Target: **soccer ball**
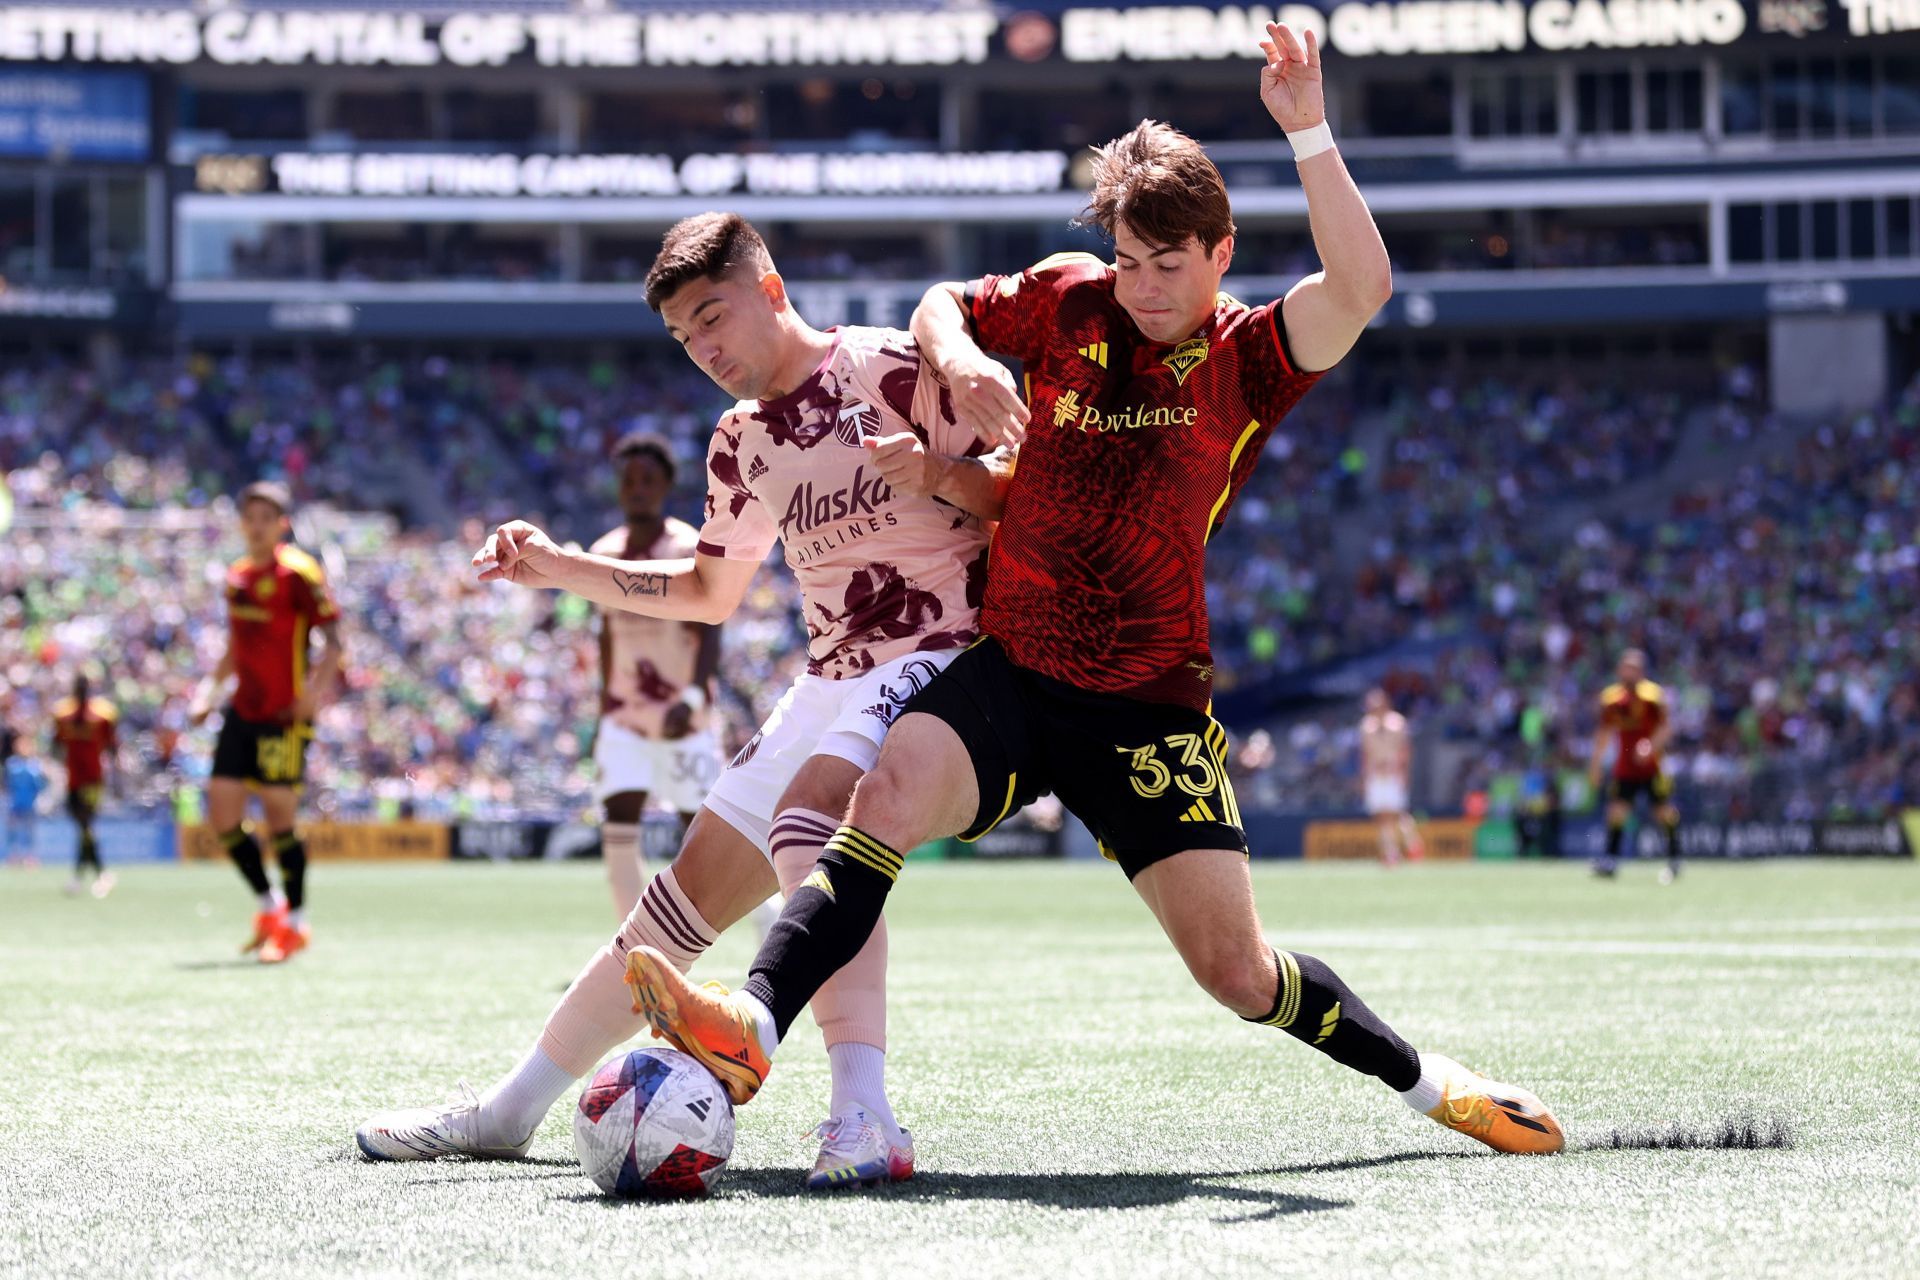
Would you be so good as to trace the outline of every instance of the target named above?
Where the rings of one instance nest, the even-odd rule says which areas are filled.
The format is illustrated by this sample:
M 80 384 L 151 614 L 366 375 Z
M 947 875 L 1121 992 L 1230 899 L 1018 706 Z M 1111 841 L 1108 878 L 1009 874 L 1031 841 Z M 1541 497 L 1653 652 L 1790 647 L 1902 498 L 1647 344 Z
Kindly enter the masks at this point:
M 618 1055 L 598 1068 L 578 1100 L 573 1126 L 576 1152 L 584 1172 L 605 1194 L 627 1198 L 679 1198 L 704 1196 L 715 1183 L 731 1154 L 734 1140 L 734 1107 L 717 1078 L 692 1057 L 671 1049 L 647 1048 Z

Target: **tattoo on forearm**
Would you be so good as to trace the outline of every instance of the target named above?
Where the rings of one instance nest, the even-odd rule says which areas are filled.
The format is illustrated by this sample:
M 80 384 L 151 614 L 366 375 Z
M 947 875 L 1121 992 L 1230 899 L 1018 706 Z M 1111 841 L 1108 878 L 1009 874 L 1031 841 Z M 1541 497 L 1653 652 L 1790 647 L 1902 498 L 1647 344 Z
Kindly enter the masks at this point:
M 664 573 L 642 572 L 631 572 L 617 569 L 612 572 L 612 579 L 626 597 L 642 596 L 661 598 L 667 594 L 668 575 Z

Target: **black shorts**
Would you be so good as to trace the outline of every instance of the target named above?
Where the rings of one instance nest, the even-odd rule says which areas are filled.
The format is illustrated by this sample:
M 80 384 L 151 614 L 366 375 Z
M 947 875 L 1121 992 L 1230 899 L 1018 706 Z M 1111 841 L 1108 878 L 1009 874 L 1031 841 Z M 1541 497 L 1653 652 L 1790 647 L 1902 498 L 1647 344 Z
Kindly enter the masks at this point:
M 311 726 L 301 724 L 282 724 L 247 721 L 228 711 L 225 716 L 216 744 L 211 771 L 213 777 L 242 780 L 262 786 L 297 787 L 303 785 L 305 749 L 312 736 Z
M 1633 805 L 1643 796 L 1656 806 L 1668 803 L 1672 794 L 1672 781 L 1663 771 L 1650 779 L 1626 779 L 1614 778 L 1609 781 L 1607 794 L 1609 800 Z
M 1015 665 L 990 636 L 973 645 L 908 702 L 902 712 L 934 715 L 956 731 L 970 755 L 980 798 L 979 809 L 961 840 L 976 841 L 1008 815 L 1050 791 L 1092 830 L 1105 854 L 1118 862 L 1130 879 L 1154 863 L 1186 850 L 1222 848 L 1247 852 L 1246 839 L 1226 769 L 1227 732 L 1206 713 L 1178 705 L 1148 702 L 1079 688 Z
M 66 799 L 66 806 L 69 813 L 77 821 L 83 821 L 97 813 L 104 794 L 104 785 L 98 783 L 69 788 Z

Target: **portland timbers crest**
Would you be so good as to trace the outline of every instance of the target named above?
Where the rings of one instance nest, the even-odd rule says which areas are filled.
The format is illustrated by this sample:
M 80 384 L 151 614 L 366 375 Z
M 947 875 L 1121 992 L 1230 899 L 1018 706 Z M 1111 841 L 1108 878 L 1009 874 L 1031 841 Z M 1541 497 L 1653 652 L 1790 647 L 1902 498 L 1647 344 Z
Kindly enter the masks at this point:
M 1191 338 L 1179 344 L 1162 362 L 1173 371 L 1178 384 L 1183 385 L 1188 374 L 1208 357 L 1209 344 L 1206 338 Z

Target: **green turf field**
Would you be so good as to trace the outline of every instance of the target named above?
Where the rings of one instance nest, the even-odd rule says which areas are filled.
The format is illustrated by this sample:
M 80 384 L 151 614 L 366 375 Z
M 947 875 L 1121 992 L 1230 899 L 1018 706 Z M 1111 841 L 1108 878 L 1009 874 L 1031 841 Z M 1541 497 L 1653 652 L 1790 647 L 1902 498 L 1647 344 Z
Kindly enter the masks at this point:
M 373 1109 L 436 1100 L 462 1076 L 482 1086 L 528 1045 L 560 989 L 611 925 L 597 867 L 320 866 L 312 873 L 316 945 L 280 971 L 237 960 L 251 905 L 227 868 L 134 868 L 107 902 L 61 897 L 53 871 L 0 877 L 0 1276 L 800 1276 L 1387 1276 L 1914 1276 L 1920 1260 L 1920 866 L 1877 864 L 1701 866 L 1664 891 L 1646 866 L 1599 885 L 1569 867 L 1260 867 L 1256 885 L 1275 940 L 1325 957 L 1409 1039 L 1535 1089 L 1558 1108 L 1574 1150 L 1559 1159 L 1498 1158 L 1410 1113 L 1375 1082 L 1350 1075 L 1284 1035 L 1240 1024 L 1201 997 L 1112 867 L 913 865 L 894 896 L 892 1080 L 897 1106 L 917 1132 L 922 1177 L 898 1189 L 823 1198 L 798 1189 L 825 1098 L 825 1059 L 809 1024 L 798 1027 L 767 1090 L 741 1114 L 736 1160 L 711 1201 L 667 1206 L 604 1201 L 573 1166 L 569 1105 L 555 1110 L 525 1164 L 368 1164 L 350 1132 Z M 1740 1113 L 1792 1122 L 1792 1150 L 1591 1150 L 1617 1128 L 1712 1127 Z M 737 981 L 749 951 L 736 936 L 711 956 L 707 975 Z

